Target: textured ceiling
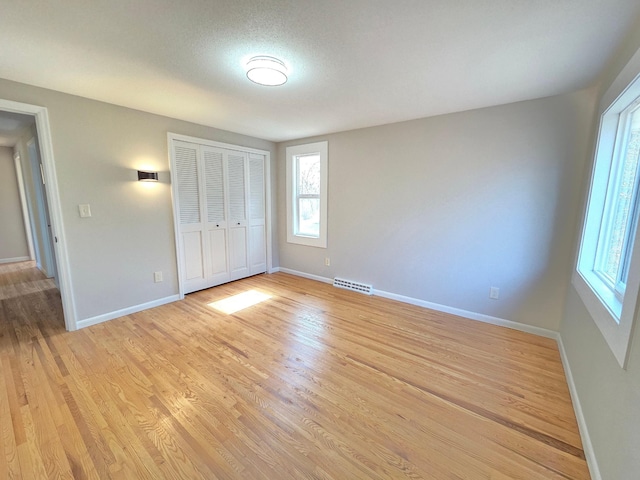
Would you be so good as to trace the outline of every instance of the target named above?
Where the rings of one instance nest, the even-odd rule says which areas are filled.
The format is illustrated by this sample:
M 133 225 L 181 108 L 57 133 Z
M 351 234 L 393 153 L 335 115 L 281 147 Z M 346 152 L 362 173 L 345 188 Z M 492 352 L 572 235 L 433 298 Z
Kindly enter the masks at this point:
M 553 95 L 584 88 L 593 83 L 613 53 L 640 18 L 640 0 L 283 0 L 279 1 L 239 0 L 74 0 L 25 0 L 3 2 L 0 20 L 0 77 L 276 141 L 399 121 Z M 278 56 L 291 68 L 289 82 L 283 87 L 261 87 L 246 80 L 243 64 L 249 57 L 261 54 Z

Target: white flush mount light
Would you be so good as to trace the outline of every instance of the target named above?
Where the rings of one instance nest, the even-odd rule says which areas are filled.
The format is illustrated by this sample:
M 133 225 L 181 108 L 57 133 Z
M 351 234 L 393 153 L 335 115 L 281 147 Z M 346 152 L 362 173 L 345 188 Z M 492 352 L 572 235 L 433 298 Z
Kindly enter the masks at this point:
M 284 63 L 280 60 L 276 58 L 268 56 L 257 56 L 250 59 L 246 65 L 248 78 L 255 83 L 266 86 L 276 86 L 283 85 L 287 80 L 287 69 Z

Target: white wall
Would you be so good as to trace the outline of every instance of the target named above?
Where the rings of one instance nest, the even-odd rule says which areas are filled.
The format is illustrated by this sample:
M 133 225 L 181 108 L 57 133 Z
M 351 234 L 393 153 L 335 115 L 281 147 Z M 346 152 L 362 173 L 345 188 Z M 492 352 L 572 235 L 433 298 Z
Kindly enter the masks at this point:
M 278 145 L 279 192 L 285 191 L 285 146 L 328 139 L 329 143 L 329 196 L 328 249 L 287 244 L 285 222 L 280 223 L 280 266 L 329 278 L 337 276 L 372 284 L 374 288 L 430 302 L 536 326 L 558 330 L 568 281 L 580 181 L 586 156 L 588 130 L 594 103 L 594 91 L 584 91 L 572 94 L 288 142 Z M 500 287 L 500 300 L 488 299 L 491 285 Z M 285 198 L 279 198 L 279 218 L 285 218 Z M 331 257 L 331 267 L 324 267 L 325 256 Z
M 29 254 L 25 230 L 13 153 L 13 148 L 5 147 L 0 147 L 0 262 L 28 258 Z
M 175 295 L 178 291 L 167 144 L 167 131 L 271 151 L 275 160 L 275 145 L 271 142 L 215 129 L 5 80 L 0 80 L 0 98 L 41 106 L 48 108 L 65 231 L 77 317 L 79 321 Z M 136 171 L 140 168 L 150 168 L 160 172 L 160 183 L 148 185 L 137 182 Z M 79 217 L 77 204 L 90 204 L 93 216 L 85 219 Z M 164 283 L 153 283 L 154 271 L 164 271 Z M 274 257 L 276 266 L 278 259 L 276 250 Z
M 637 318 L 626 370 L 621 369 L 598 328 L 586 309 L 574 288 L 570 285 L 567 294 L 566 308 L 560 331 L 589 435 L 593 446 L 602 478 L 606 480 L 636 480 L 640 475 L 640 326 Z M 630 58 L 640 47 L 640 28 L 636 28 L 603 75 L 599 97 L 605 92 Z M 590 149 L 588 167 L 585 172 L 582 191 L 583 209 L 588 191 L 588 178 L 591 169 L 598 117 L 594 114 L 592 133 L 589 142 Z M 576 252 L 580 229 L 576 227 L 574 244 Z M 575 267 L 572 261 L 571 270 Z

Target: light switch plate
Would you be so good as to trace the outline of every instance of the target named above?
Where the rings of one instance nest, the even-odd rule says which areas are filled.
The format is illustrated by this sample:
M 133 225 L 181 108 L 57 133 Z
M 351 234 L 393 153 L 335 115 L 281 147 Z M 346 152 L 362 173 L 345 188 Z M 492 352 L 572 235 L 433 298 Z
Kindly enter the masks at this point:
M 84 218 L 93 216 L 91 214 L 90 204 L 81 204 L 79 205 L 78 205 L 80 217 Z

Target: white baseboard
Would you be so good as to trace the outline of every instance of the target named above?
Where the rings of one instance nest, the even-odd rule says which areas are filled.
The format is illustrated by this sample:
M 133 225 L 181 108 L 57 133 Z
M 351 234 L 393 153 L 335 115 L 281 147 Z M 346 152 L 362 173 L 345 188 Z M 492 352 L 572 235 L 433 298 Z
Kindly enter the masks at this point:
M 21 257 L 17 257 L 0 259 L 0 264 L 13 263 L 31 260 L 29 256 L 23 256 Z
M 602 480 L 602 478 L 588 430 L 588 429 L 579 398 L 563 342 L 560 334 L 558 332 L 557 337 L 557 341 L 571 397 L 575 414 L 578 424 L 584 452 L 592 480 Z
M 82 320 L 77 322 L 77 329 L 84 328 L 127 315 L 135 313 L 179 300 L 179 295 L 171 295 L 173 296 L 166 297 L 146 303 L 133 306 L 123 309 Z
M 280 267 L 271 267 L 273 268 L 269 269 L 267 273 L 271 274 L 276 273 L 281 271 Z

